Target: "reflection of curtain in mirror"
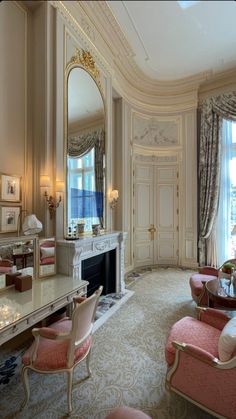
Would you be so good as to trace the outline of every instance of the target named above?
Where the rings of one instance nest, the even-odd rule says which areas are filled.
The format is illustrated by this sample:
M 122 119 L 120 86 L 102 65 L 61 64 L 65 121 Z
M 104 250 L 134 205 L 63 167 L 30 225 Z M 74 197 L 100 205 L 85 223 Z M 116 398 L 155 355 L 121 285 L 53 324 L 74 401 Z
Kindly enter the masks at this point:
M 87 154 L 94 146 L 95 150 L 95 176 L 96 194 L 95 192 L 96 201 L 97 215 L 99 219 L 101 227 L 103 227 L 103 207 L 104 197 L 103 160 L 104 155 L 105 151 L 105 143 L 104 130 L 100 129 L 86 134 L 68 138 L 68 148 L 67 152 L 69 157 L 80 158 Z M 94 213 L 89 216 L 93 217 Z

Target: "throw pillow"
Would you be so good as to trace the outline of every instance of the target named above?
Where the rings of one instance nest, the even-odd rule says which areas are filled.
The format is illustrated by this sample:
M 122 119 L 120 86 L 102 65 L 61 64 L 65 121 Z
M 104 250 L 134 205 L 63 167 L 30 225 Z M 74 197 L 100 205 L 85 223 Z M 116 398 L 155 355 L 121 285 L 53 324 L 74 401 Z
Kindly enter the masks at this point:
M 49 257 L 53 257 L 54 255 L 54 247 L 50 247 L 46 248 L 41 247 L 40 252 L 41 250 L 41 258 L 43 259 Z
M 219 359 L 224 362 L 229 360 L 235 352 L 236 350 L 236 317 L 235 317 L 230 320 L 229 320 L 225 326 L 222 331 L 219 339 L 218 346 Z

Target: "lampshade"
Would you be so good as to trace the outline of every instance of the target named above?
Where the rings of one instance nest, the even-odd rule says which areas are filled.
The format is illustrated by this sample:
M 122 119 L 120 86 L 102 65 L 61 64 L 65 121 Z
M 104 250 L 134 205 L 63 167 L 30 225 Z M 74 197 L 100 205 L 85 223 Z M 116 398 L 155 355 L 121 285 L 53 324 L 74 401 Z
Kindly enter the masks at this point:
M 41 222 L 37 219 L 36 215 L 32 214 L 25 217 L 22 227 L 22 230 L 25 235 L 37 234 L 37 233 L 41 232 L 42 228 L 43 227 Z
M 119 195 L 119 194 L 118 190 L 112 190 L 110 193 L 110 198 L 113 199 L 118 199 Z
M 51 183 L 50 178 L 48 175 L 41 175 L 40 178 L 40 187 L 44 187 L 47 188 L 51 187 Z
M 55 187 L 56 192 L 61 193 L 59 192 L 63 193 L 64 191 L 65 185 L 64 187 L 64 182 L 62 181 L 56 181 L 56 189 Z

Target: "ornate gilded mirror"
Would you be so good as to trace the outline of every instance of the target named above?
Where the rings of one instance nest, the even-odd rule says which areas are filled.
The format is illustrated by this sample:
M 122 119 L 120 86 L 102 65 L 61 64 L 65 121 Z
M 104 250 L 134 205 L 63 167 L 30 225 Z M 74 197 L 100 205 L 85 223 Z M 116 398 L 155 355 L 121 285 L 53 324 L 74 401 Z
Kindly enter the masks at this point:
M 77 50 L 76 54 L 68 65 L 66 71 L 66 103 L 65 140 L 66 148 L 65 152 L 66 158 L 66 189 L 65 234 L 66 238 L 76 238 L 85 232 L 92 232 L 92 224 L 100 224 L 101 228 L 105 228 L 105 212 L 104 208 L 105 186 L 105 113 L 103 96 L 101 90 L 98 70 L 89 52 Z

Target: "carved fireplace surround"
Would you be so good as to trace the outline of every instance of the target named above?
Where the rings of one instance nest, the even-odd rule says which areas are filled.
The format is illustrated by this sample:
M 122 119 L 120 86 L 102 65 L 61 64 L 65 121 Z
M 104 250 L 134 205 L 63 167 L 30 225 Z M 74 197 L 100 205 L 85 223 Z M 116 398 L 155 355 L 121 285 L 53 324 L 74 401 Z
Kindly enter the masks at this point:
M 64 240 L 66 239 L 57 240 L 57 271 L 62 274 L 70 276 L 79 280 L 82 276 L 82 261 L 112 250 L 115 249 L 116 253 L 116 288 L 115 292 L 123 292 L 125 288 L 124 277 L 124 253 L 125 241 L 127 237 L 127 233 L 113 231 L 115 232 L 106 232 L 98 236 L 82 237 L 77 240 Z

